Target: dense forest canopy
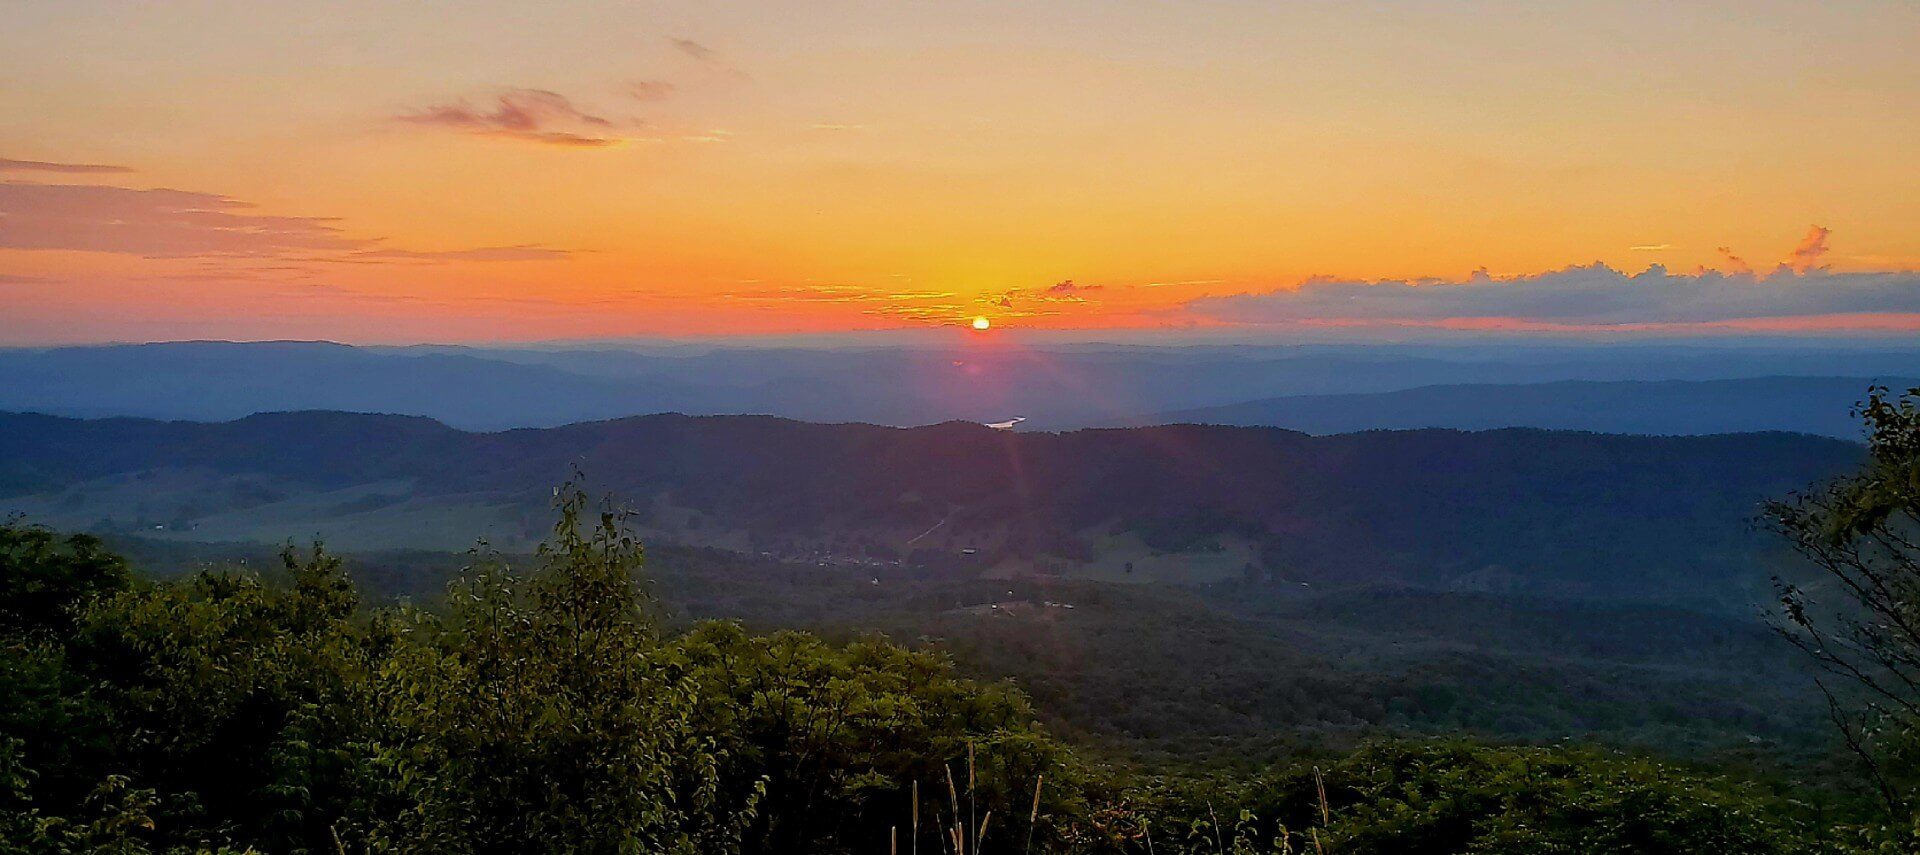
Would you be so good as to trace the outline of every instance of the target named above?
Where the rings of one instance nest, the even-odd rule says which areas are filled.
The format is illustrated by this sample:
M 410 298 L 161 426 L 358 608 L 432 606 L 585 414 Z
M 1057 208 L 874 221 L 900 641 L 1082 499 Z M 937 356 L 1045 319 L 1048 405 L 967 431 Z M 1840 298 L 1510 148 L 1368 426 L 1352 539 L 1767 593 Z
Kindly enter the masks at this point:
M 832 645 L 801 632 L 756 636 L 723 622 L 663 633 L 641 585 L 639 548 L 612 513 L 593 513 L 580 491 L 564 492 L 554 535 L 526 571 L 481 559 L 447 591 L 444 609 L 364 608 L 338 561 L 321 552 L 287 552 L 276 572 L 207 571 L 166 583 L 140 582 L 92 539 L 13 523 L 0 531 L 8 600 L 33 606 L 5 611 L 4 713 L 0 713 L 0 835 L 18 851 L 756 851 L 881 852 L 894 845 L 987 852 L 1433 851 L 1792 851 L 1808 840 L 1813 817 L 1763 787 L 1592 750 L 1487 748 L 1463 743 L 1380 744 L 1315 766 L 1285 766 L 1233 778 L 1145 777 L 1082 757 L 1038 725 L 1030 704 L 1012 687 L 959 680 L 944 659 L 874 640 Z

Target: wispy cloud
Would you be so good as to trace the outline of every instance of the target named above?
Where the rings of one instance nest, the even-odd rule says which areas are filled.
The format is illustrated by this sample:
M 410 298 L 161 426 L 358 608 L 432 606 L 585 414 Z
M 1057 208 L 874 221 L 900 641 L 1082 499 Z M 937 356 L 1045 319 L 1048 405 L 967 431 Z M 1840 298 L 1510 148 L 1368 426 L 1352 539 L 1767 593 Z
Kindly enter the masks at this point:
M 1100 285 L 1085 285 L 1077 284 L 1072 280 L 1065 280 L 1050 286 L 1046 289 L 1046 293 L 1058 295 L 1067 294 L 1080 294 L 1092 291 L 1102 290 L 1104 286 Z
M 250 202 L 216 194 L 170 189 L 138 189 L 98 185 L 43 184 L 17 181 L 0 185 L 0 249 L 57 250 L 131 254 L 159 258 L 204 258 L 228 261 L 263 258 L 302 263 L 435 263 L 467 261 L 542 261 L 568 258 L 572 251 L 532 244 L 433 251 L 391 246 L 382 240 L 349 236 L 335 218 L 260 214 Z M 220 270 L 220 275 L 233 276 L 233 270 Z
M 683 55 L 691 59 L 710 74 L 721 79 L 739 82 L 748 80 L 749 76 L 738 68 L 718 51 L 692 39 L 677 37 L 672 37 L 667 40 L 670 46 Z
M 0 183 L 0 214 L 6 226 L 0 229 L 0 247 L 20 249 L 61 249 L 161 256 L 274 254 L 291 250 L 351 250 L 366 247 L 369 242 L 346 237 L 331 218 L 276 216 L 256 213 L 250 203 L 219 195 L 168 189 L 138 190 L 112 186 Z
M 129 167 L 114 165 L 53 162 L 0 158 L 0 172 L 36 172 L 74 174 L 115 174 L 130 173 L 135 171 Z
M 780 287 L 724 294 L 727 299 L 755 302 L 814 302 L 859 303 L 943 300 L 956 297 L 952 291 L 881 290 L 856 285 L 817 284 Z
M 723 294 L 724 299 L 765 307 L 784 304 L 803 305 L 835 304 L 854 309 L 865 315 L 892 318 L 922 323 L 950 323 L 973 314 L 956 292 L 875 287 L 845 284 L 809 284 L 756 289 Z
M 1103 290 L 1105 286 L 1094 284 L 1081 284 L 1069 279 L 1045 287 L 1029 288 L 1017 288 L 984 296 L 981 301 L 992 307 L 1002 310 L 1013 310 L 1021 314 L 1057 314 L 1056 310 L 1047 304 L 1063 304 L 1086 303 L 1090 297 Z
M 1821 259 L 1828 253 L 1827 241 L 1831 233 L 1830 229 L 1815 224 L 1792 251 L 1785 265 L 1794 271 L 1803 273 L 1817 268 Z
M 719 56 L 717 52 L 693 40 L 679 37 L 673 37 L 668 39 L 671 45 L 685 55 L 702 62 L 719 62 Z
M 1716 252 L 1732 272 L 1743 274 L 1752 274 L 1752 267 L 1745 259 L 1735 254 L 1729 246 L 1720 246 L 1716 248 Z
M 645 102 L 657 102 L 669 99 L 677 92 L 678 87 L 670 81 L 649 79 L 633 81 L 627 84 L 626 90 L 629 95 L 637 100 Z
M 549 261 L 570 258 L 573 251 L 532 244 L 509 245 L 438 251 L 385 248 L 356 251 L 344 256 L 345 261 L 445 262 L 452 261 Z
M 1652 244 L 1636 245 L 1629 247 L 1630 251 L 1643 252 L 1656 252 L 1671 249 L 1671 244 L 1662 243 L 1660 244 Z
M 475 135 L 502 138 L 555 146 L 596 148 L 618 145 L 623 141 L 614 131 L 617 123 L 578 107 L 566 96 L 548 90 L 515 88 L 501 91 L 478 106 L 468 99 L 437 105 L 395 117 L 401 123 L 447 129 Z

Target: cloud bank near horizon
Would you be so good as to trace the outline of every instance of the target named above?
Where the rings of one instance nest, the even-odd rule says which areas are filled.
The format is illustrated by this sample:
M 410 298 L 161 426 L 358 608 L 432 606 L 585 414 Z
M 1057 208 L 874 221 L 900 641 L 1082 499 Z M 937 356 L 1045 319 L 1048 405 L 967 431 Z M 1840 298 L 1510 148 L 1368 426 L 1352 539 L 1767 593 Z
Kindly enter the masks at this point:
M 1699 325 L 1752 326 L 1798 319 L 1822 319 L 1824 326 L 1845 326 L 1844 317 L 1854 317 L 1863 328 L 1920 328 L 1920 271 L 1836 272 L 1805 265 L 1785 264 L 1764 275 L 1745 270 L 1675 273 L 1658 264 L 1634 275 L 1597 263 L 1531 275 L 1495 278 L 1481 271 L 1462 281 L 1430 280 L 1373 281 L 1313 279 L 1292 288 L 1197 298 L 1183 305 L 1181 314 L 1201 321 L 1234 325 L 1381 325 L 1576 328 L 1624 328 Z M 1796 262 L 1819 254 L 1796 251 Z

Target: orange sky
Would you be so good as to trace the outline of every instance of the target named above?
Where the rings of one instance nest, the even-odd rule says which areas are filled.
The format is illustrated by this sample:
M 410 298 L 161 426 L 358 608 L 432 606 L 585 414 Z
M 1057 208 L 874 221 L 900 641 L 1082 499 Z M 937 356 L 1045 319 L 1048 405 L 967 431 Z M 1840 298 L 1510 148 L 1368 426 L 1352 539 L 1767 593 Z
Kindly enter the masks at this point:
M 211 337 L 445 341 L 858 330 L 962 323 L 982 313 L 1004 327 L 1174 327 L 1241 323 L 1205 297 L 1292 289 L 1307 279 L 1461 281 L 1478 269 L 1527 289 L 1541 273 L 1599 261 L 1631 275 L 1657 263 L 1670 271 L 1813 268 L 1816 287 L 1853 288 L 1847 274 L 1920 268 L 1920 7 L 1899 3 L 843 3 L 476 2 L 467 4 L 69 1 L 10 5 L 0 36 L 0 246 L 0 344 Z M 1909 286 L 1875 279 L 1873 296 L 1828 307 L 1795 298 L 1795 316 L 1739 324 L 1903 328 L 1920 307 Z M 1791 255 L 1814 224 L 1831 231 L 1812 265 Z M 1612 325 L 1670 321 L 1611 314 Z

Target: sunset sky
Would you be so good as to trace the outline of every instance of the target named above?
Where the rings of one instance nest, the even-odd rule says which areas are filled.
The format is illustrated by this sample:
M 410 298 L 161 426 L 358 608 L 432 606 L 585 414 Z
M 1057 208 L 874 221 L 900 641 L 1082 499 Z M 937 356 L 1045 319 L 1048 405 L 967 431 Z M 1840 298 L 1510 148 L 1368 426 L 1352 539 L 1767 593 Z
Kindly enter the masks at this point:
M 0 1 L 0 345 L 200 338 L 322 338 L 353 342 L 492 341 L 841 331 L 963 325 L 987 315 L 998 329 L 1379 328 L 1832 332 L 1886 335 L 1920 332 L 1920 27 L 1916 3 L 1078 2 L 1029 3 L 279 2 Z

